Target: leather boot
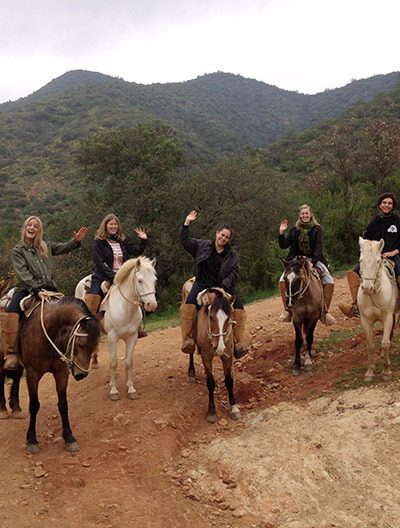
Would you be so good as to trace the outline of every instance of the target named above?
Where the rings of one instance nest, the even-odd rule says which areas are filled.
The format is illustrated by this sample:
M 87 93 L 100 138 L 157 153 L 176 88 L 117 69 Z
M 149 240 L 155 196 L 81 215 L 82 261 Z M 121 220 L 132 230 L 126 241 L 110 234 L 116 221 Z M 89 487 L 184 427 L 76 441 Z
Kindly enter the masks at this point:
M 101 302 L 101 295 L 97 294 L 86 293 L 84 296 L 84 301 L 91 313 L 95 316 L 97 315 Z
M 286 293 L 286 285 L 285 281 L 279 281 L 279 288 L 284 308 L 284 312 L 280 314 L 279 318 L 279 322 L 291 322 L 291 313 L 287 310 L 286 303 L 286 298 L 287 300 Z
M 0 312 L 1 332 L 1 343 L 4 360 L 4 370 L 15 370 L 18 368 L 19 362 L 15 352 L 16 345 L 19 327 L 19 313 Z
M 336 319 L 329 313 L 329 309 L 331 302 L 333 294 L 334 289 L 334 285 L 333 283 L 323 284 L 323 293 L 325 305 L 325 314 L 324 325 L 329 326 L 337 323 Z
M 194 353 L 195 349 L 195 344 L 194 340 L 192 336 L 194 324 L 196 320 L 197 314 L 197 309 L 196 305 L 188 304 L 182 304 L 180 308 L 180 319 L 182 335 L 182 345 L 181 349 L 183 353 L 189 354 Z
M 359 317 L 359 313 L 357 305 L 357 296 L 360 283 L 360 278 L 358 274 L 354 271 L 350 271 L 346 273 L 352 300 L 352 304 L 339 304 L 339 308 L 344 315 L 350 318 L 355 317 Z
M 233 309 L 233 320 L 237 323 L 233 325 L 234 345 L 234 355 L 235 359 L 239 359 L 247 354 L 248 350 L 244 344 L 245 322 L 246 324 L 247 315 L 244 309 Z

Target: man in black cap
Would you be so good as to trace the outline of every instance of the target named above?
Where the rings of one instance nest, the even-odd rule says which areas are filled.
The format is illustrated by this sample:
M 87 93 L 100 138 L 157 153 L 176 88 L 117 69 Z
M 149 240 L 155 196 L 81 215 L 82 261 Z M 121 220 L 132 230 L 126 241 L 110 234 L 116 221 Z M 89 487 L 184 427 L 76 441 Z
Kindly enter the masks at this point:
M 383 256 L 391 259 L 394 263 L 394 271 L 398 285 L 400 286 L 400 219 L 393 211 L 397 205 L 397 200 L 395 194 L 391 192 L 385 192 L 379 196 L 377 201 L 378 213 L 368 225 L 364 237 L 365 239 L 378 241 L 382 238 L 385 243 L 382 252 Z M 360 282 L 359 272 L 360 268 L 359 264 L 351 271 L 347 272 L 347 278 L 352 298 L 352 304 L 341 304 L 339 307 L 343 314 L 349 317 L 358 316 L 357 299 L 357 295 Z

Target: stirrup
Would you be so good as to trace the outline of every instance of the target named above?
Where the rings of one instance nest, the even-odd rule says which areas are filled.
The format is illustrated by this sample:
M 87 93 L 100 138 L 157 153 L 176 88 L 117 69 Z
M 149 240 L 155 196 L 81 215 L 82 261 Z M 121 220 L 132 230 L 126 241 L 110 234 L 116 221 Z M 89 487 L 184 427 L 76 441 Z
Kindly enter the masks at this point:
M 145 337 L 149 336 L 148 335 L 148 334 L 144 329 L 140 328 L 138 330 L 138 339 Z
M 5 370 L 13 371 L 17 369 L 19 364 L 18 357 L 14 354 L 10 354 L 5 357 L 3 368 Z
M 189 337 L 187 337 L 184 341 L 181 348 L 181 351 L 186 354 L 190 354 L 194 353 L 195 349 L 195 343 L 193 338 Z
M 235 359 L 239 359 L 243 357 L 248 353 L 248 349 L 239 343 L 235 343 L 234 348 L 234 357 Z
M 326 326 L 330 326 L 336 324 L 337 322 L 335 318 L 329 313 L 327 312 L 326 314 L 325 312 L 324 323 Z
M 291 313 L 287 311 L 286 311 L 281 314 L 280 314 L 279 318 L 279 322 L 286 323 L 290 323 L 291 321 Z

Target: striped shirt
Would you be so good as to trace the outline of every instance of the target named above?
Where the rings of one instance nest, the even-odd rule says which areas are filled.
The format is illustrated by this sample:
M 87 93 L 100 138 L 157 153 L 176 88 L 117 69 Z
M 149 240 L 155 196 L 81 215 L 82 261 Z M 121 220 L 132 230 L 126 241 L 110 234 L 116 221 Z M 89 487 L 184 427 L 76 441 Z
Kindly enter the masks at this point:
M 123 255 L 121 247 L 119 242 L 114 241 L 110 240 L 107 240 L 111 247 L 113 252 L 113 268 L 112 266 L 113 271 L 115 271 L 119 270 L 123 263 Z

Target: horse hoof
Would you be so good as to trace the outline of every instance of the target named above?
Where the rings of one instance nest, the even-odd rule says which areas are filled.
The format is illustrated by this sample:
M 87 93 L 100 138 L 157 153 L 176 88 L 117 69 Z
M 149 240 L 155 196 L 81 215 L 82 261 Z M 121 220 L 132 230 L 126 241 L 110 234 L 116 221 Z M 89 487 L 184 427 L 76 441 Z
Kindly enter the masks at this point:
M 110 399 L 113 401 L 117 401 L 121 399 L 120 395 L 118 394 L 120 393 L 113 393 L 111 394 L 110 395 Z
M 386 381 L 391 381 L 392 377 L 392 374 L 391 373 L 387 374 L 389 373 L 383 373 L 382 376 L 383 380 Z
M 7 410 L 1 410 L 0 413 L 0 420 L 6 419 L 10 418 L 9 417 Z
M 241 413 L 238 409 L 238 411 L 232 412 L 231 415 L 231 419 L 237 421 L 235 420 L 239 420 L 241 417 Z
M 132 400 L 136 400 L 140 398 L 139 394 L 135 391 L 135 392 L 128 393 L 127 395 L 128 399 Z
M 76 442 L 66 443 L 65 446 L 65 450 L 72 453 L 80 451 L 80 448 L 77 442 L 75 441 Z
M 34 443 L 30 444 L 27 444 L 26 446 L 26 450 L 31 454 L 38 454 L 36 453 L 40 452 L 40 447 L 38 443 Z
M 300 373 L 300 369 L 296 368 L 293 368 L 292 371 L 292 375 L 294 376 L 298 376 Z
M 194 375 L 190 375 L 189 373 L 188 378 L 189 383 L 195 383 L 196 381 L 196 379 Z
M 304 369 L 307 373 L 308 372 L 312 371 L 312 364 L 306 364 L 304 365 Z
M 218 418 L 216 414 L 211 415 L 210 413 L 207 417 L 207 422 L 210 423 L 216 423 L 218 420 Z
M 367 373 L 364 377 L 364 381 L 367 383 L 372 382 L 373 380 L 373 375 L 367 375 Z
M 19 409 L 11 412 L 11 418 L 16 419 L 24 419 L 25 417 L 25 413 L 20 409 Z

